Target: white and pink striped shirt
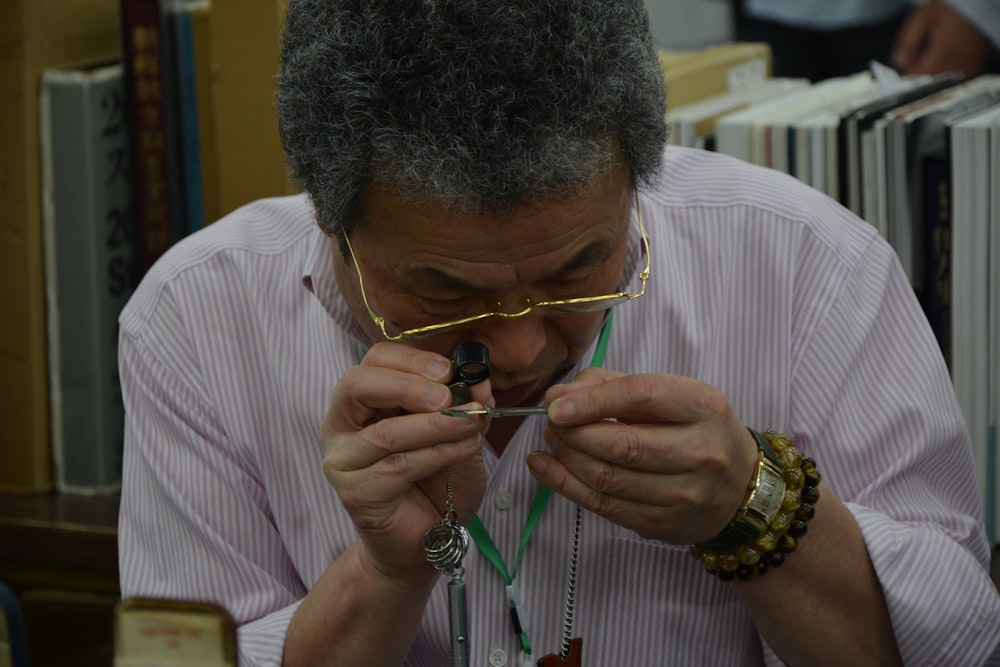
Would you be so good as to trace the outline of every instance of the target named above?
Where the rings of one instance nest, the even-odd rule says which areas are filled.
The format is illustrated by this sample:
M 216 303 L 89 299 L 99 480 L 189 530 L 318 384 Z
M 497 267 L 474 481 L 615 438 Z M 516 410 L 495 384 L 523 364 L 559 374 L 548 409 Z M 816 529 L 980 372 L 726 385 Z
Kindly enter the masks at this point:
M 779 174 L 711 153 L 668 148 L 660 187 L 639 195 L 654 264 L 647 295 L 617 309 L 605 367 L 624 372 L 668 372 L 692 376 L 722 389 L 746 425 L 790 433 L 857 518 L 883 590 L 906 665 L 972 665 L 986 663 L 1000 640 L 1000 600 L 987 574 L 988 557 L 969 439 L 933 336 L 891 250 L 875 231 L 823 196 Z M 306 197 L 257 201 L 178 244 L 151 270 L 121 316 L 120 360 L 127 419 L 120 541 L 122 595 L 215 600 L 230 610 L 239 624 L 241 666 L 280 664 L 286 628 L 297 604 L 336 556 L 355 540 L 355 530 L 321 471 L 320 429 L 334 386 L 345 369 L 359 362 L 366 343 L 333 278 L 330 242 L 317 227 Z M 584 638 L 585 665 L 780 665 L 762 641 L 728 584 L 709 576 L 684 548 L 641 539 L 624 529 L 584 512 L 574 634 Z M 574 505 L 554 495 L 528 546 L 514 582 L 529 617 L 529 632 L 537 655 L 559 651 Z M 527 420 L 500 458 L 487 449 L 488 493 L 479 514 L 509 566 L 513 563 L 535 487 L 523 459 L 542 446 L 542 420 Z M 465 560 L 474 666 L 507 656 L 516 665 L 518 649 L 500 576 L 474 546 Z M 432 598 L 405 665 L 433 667 L 450 663 L 444 577 Z

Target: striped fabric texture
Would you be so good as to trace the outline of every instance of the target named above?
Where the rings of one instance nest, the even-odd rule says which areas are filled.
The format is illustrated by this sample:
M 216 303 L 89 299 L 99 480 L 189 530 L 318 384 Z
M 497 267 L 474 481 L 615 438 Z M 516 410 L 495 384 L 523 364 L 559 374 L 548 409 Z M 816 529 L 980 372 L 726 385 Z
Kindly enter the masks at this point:
M 667 148 L 660 186 L 640 190 L 640 202 L 651 245 L 652 277 L 645 297 L 617 308 L 605 367 L 628 373 L 664 372 L 691 376 L 721 388 L 748 427 L 788 432 L 858 519 L 886 598 L 906 665 L 974 665 L 986 662 L 1000 637 L 1000 603 L 987 573 L 988 557 L 969 439 L 937 345 L 892 251 L 873 229 L 822 195 L 783 175 L 711 153 Z M 224 604 L 238 621 L 242 665 L 280 665 L 285 630 L 298 602 L 334 559 L 355 540 L 355 530 L 321 471 L 320 428 L 338 377 L 364 355 L 365 341 L 333 278 L 331 242 L 317 228 L 308 198 L 301 196 L 252 203 L 179 243 L 150 271 L 121 316 L 120 365 L 127 415 L 120 541 L 122 595 L 210 599 Z M 761 639 L 728 584 L 707 575 L 684 547 L 652 542 L 584 511 L 574 634 L 583 638 L 585 665 L 780 665 Z M 556 494 L 535 530 L 515 580 L 537 656 L 559 650 L 574 506 Z M 526 453 L 543 447 L 543 420 L 528 420 L 500 457 L 486 451 L 489 485 L 480 516 L 508 564 L 513 563 L 535 487 L 524 463 Z M 473 546 L 466 560 L 473 665 L 486 665 L 502 651 L 517 665 L 517 649 L 501 577 Z M 405 665 L 426 667 L 449 664 L 445 579 L 441 579 Z M 633 261 L 639 248 L 633 222 Z

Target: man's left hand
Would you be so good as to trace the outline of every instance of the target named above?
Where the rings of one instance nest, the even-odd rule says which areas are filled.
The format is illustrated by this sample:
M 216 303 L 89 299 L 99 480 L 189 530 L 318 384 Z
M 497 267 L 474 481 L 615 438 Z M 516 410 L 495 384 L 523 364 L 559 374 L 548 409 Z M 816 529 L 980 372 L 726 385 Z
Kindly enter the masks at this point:
M 602 369 L 588 369 L 569 384 L 552 387 L 547 393 L 550 421 L 545 437 L 553 453 L 533 452 L 527 460 L 535 479 L 583 507 L 646 538 L 674 544 L 692 544 L 713 538 L 733 519 L 744 498 L 756 464 L 757 450 L 753 439 L 720 390 L 685 376 L 661 374 L 625 375 Z

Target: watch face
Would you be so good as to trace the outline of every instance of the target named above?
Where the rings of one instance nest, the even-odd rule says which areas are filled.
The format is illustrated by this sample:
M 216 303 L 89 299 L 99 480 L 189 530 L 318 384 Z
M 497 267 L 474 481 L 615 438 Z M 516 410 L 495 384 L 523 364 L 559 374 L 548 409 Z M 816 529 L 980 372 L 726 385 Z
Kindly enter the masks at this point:
M 758 521 L 762 523 L 761 530 L 765 529 L 781 507 L 785 495 L 786 485 L 780 471 L 775 468 L 771 462 L 765 459 L 760 466 L 756 485 L 747 507 L 747 516 L 743 517 L 749 520 L 751 513 L 755 514 Z

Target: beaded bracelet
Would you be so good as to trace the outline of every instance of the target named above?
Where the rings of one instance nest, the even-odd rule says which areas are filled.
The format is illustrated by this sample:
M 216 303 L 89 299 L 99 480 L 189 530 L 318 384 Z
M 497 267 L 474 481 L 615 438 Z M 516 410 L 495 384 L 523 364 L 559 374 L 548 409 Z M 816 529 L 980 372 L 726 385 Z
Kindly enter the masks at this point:
M 797 549 L 798 540 L 807 532 L 807 523 L 815 515 L 815 505 L 819 498 L 819 486 L 821 479 L 814 460 L 803 456 L 793 445 L 790 437 L 767 430 L 760 434 L 770 445 L 782 463 L 782 475 L 786 488 L 782 503 L 765 530 L 755 537 L 740 545 L 722 549 L 713 548 L 700 544 L 693 545 L 690 550 L 693 557 L 702 561 L 709 573 L 716 575 L 725 582 L 736 578 L 742 580 L 765 574 L 771 567 L 779 567 L 784 563 L 785 555 Z

